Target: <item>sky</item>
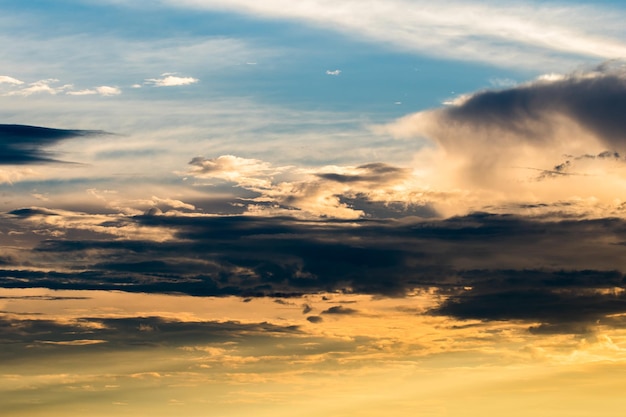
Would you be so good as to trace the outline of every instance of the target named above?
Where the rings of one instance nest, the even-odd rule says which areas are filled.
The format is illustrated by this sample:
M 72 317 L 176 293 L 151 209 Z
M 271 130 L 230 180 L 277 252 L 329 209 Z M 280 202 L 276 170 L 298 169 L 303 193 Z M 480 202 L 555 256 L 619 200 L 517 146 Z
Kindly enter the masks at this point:
M 622 376 L 626 370 L 626 169 L 626 6 L 617 1 L 549 1 L 295 0 L 0 0 L 0 405 L 3 417 L 112 416 L 417 416 L 621 416 L 625 405 Z

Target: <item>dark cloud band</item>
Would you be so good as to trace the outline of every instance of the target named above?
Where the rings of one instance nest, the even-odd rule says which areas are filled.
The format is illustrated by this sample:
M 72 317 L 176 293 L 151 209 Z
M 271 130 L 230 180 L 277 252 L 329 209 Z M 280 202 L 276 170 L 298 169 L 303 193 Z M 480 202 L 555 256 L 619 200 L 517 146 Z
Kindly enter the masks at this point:
M 519 320 L 555 326 L 560 323 L 583 323 L 602 320 L 613 314 L 626 312 L 624 271 L 620 269 L 626 238 L 626 223 L 619 219 L 551 221 L 481 213 L 432 221 L 363 220 L 357 221 L 305 221 L 288 218 L 267 218 L 236 216 L 140 216 L 107 223 L 106 228 L 132 224 L 173 233 L 177 240 L 167 241 L 94 239 L 73 240 L 53 239 L 42 241 L 28 257 L 31 265 L 41 268 L 45 266 L 50 272 L 4 267 L 0 272 L 0 286 L 16 288 L 43 287 L 55 289 L 94 289 L 157 293 L 182 293 L 197 296 L 264 296 L 291 297 L 314 293 L 339 291 L 371 295 L 401 296 L 415 289 L 435 289 L 444 301 L 431 312 L 466 319 Z M 337 308 L 327 310 L 323 314 L 347 314 L 355 312 Z M 38 257 L 49 263 L 36 265 Z M 17 217 L 18 221 L 29 221 L 28 217 Z
M 103 135 L 108 133 L 102 131 L 57 129 L 42 127 L 22 125 L 0 124 L 0 164 L 9 165 L 18 165 L 39 163 L 62 162 L 54 158 L 52 154 L 44 150 L 44 148 L 64 140 L 74 138 L 98 135 Z

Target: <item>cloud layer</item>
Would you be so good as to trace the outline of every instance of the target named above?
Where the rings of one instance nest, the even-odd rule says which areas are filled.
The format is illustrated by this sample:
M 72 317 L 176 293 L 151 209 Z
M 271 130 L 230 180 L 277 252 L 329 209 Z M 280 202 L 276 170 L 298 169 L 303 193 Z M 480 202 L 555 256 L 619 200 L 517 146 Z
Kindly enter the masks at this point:
M 523 321 L 551 326 L 584 326 L 599 322 L 611 326 L 611 315 L 626 313 L 625 271 L 619 268 L 626 240 L 626 225 L 619 219 L 554 221 L 497 215 L 479 214 L 434 221 L 305 221 L 283 217 L 205 216 L 189 215 L 149 215 L 111 219 L 101 223 L 90 232 L 70 228 L 62 213 L 30 209 L 15 211 L 4 217 L 3 228 L 17 230 L 20 225 L 41 230 L 43 236 L 33 241 L 34 247 L 6 258 L 0 274 L 0 283 L 7 288 L 97 289 L 160 293 L 181 293 L 198 296 L 270 296 L 291 297 L 324 292 L 401 296 L 416 290 L 434 290 L 444 303 L 432 313 L 471 319 Z M 111 240 L 122 229 L 152 229 L 153 233 L 144 232 L 145 239 L 128 238 Z M 323 314 L 354 314 L 353 310 L 334 308 Z M 67 237 L 54 238 L 54 229 L 64 230 Z M 170 239 L 157 241 L 147 237 L 170 235 Z
M 493 2 L 447 2 L 443 4 L 421 1 L 392 0 L 368 2 L 368 8 L 354 0 L 338 2 L 323 0 L 305 0 L 295 4 L 287 0 L 273 0 L 260 3 L 252 0 L 196 0 L 174 1 L 164 0 L 161 2 L 174 7 L 184 7 L 211 10 L 221 10 L 271 19 L 295 20 L 346 34 L 350 36 L 392 46 L 397 49 L 446 58 L 484 62 L 505 67 L 525 66 L 535 69 L 553 66 L 557 62 L 574 62 L 573 57 L 604 60 L 626 57 L 626 45 L 619 39 L 623 32 L 618 11 L 592 9 L 588 7 L 555 5 L 535 2 L 504 5 Z

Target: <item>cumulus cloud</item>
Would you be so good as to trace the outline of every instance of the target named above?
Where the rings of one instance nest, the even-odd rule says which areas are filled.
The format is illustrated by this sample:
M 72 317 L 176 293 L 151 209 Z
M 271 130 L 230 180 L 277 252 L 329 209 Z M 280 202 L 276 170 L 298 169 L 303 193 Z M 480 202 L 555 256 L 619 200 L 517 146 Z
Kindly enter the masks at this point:
M 576 159 L 578 155 L 625 154 L 626 144 L 623 134 L 626 129 L 626 119 L 622 116 L 626 110 L 626 70 L 619 66 L 604 66 L 592 71 L 574 73 L 566 76 L 545 78 L 508 88 L 482 91 L 462 96 L 455 102 L 443 108 L 421 112 L 407 116 L 388 126 L 385 131 L 398 138 L 428 138 L 436 145 L 416 157 L 416 162 L 433 166 L 430 179 L 436 187 L 472 190 L 489 190 L 498 194 L 489 198 L 510 200 L 515 198 L 551 202 L 576 198 L 595 198 L 608 205 L 615 198 L 614 189 L 626 176 L 626 166 L 622 158 L 610 158 Z M 549 177 L 559 181 L 538 184 L 535 180 Z
M 254 159 L 243 158 L 232 155 L 223 155 L 216 158 L 195 157 L 188 163 L 193 168 L 186 174 L 199 178 L 214 178 L 234 182 L 248 188 L 260 189 L 271 188 L 272 177 L 284 169 L 278 168 L 273 168 L 269 163 Z
M 170 73 L 163 73 L 162 78 L 158 78 L 146 79 L 145 82 L 146 84 L 150 84 L 156 87 L 164 87 L 181 86 L 193 84 L 198 82 L 199 80 L 195 78 L 191 77 L 180 77 Z
M 327 75 L 336 76 L 340 75 L 342 71 L 338 69 L 334 70 L 327 70 L 326 73 Z
M 382 213 L 384 206 L 388 208 L 394 206 L 399 209 L 397 214 L 409 211 L 416 207 L 424 207 L 428 204 L 419 188 L 413 182 L 411 170 L 382 163 L 368 163 L 356 167 L 346 166 L 329 166 L 307 169 L 297 169 L 293 167 L 274 167 L 270 164 L 259 160 L 242 158 L 231 155 L 224 155 L 216 158 L 195 157 L 190 163 L 192 169 L 180 175 L 188 175 L 202 179 L 219 179 L 235 183 L 238 186 L 260 195 L 249 200 L 247 213 L 258 215 L 293 215 L 305 217 L 354 218 L 365 217 L 370 209 Z M 387 210 L 388 215 L 395 210 Z

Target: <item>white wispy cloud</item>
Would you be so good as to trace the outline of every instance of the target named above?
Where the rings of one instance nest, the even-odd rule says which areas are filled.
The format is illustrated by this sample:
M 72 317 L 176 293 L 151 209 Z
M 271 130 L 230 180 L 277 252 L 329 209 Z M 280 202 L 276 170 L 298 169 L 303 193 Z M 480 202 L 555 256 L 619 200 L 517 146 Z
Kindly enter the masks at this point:
M 20 85 L 24 83 L 24 82 L 15 78 L 9 76 L 5 76 L 4 75 L 0 76 L 0 84 L 9 84 Z
M 0 184 L 6 183 L 7 184 L 12 184 L 19 181 L 29 178 L 35 177 L 39 174 L 31 168 L 23 168 L 21 169 L 0 169 Z
M 67 84 L 59 86 L 55 86 L 60 80 L 51 78 L 37 81 L 29 84 L 28 87 L 16 89 L 7 93 L 7 95 L 29 96 L 35 94 L 48 94 L 55 95 L 71 89 L 74 87 L 70 84 Z
M 109 96 L 113 96 L 121 94 L 123 92 L 118 87 L 106 86 L 101 86 L 91 89 L 87 89 L 75 91 L 70 91 L 66 93 L 69 95 L 74 95 L 78 96 L 83 95 L 94 95 Z
M 485 62 L 504 67 L 542 68 L 551 62 L 573 62 L 571 55 L 593 59 L 609 59 L 626 57 L 626 44 L 623 40 L 623 12 L 596 7 L 528 2 L 503 5 L 495 2 L 436 2 L 417 0 L 370 0 L 365 7 L 359 0 L 346 0 L 339 3 L 331 0 L 271 0 L 260 2 L 252 0 L 161 0 L 171 6 L 217 10 L 224 10 L 266 18 L 304 21 L 312 25 L 338 31 L 357 38 L 390 45 L 394 48 L 434 56 L 469 61 Z
M 145 82 L 146 84 L 150 84 L 156 87 L 164 87 L 181 86 L 193 84 L 198 82 L 199 80 L 195 78 L 191 77 L 180 77 L 170 73 L 163 73 L 162 78 L 158 78 L 146 79 Z
M 73 84 L 67 84 L 59 85 L 60 80 L 52 78 L 35 81 L 30 83 L 24 88 L 24 82 L 11 77 L 3 77 L 7 79 L 4 82 L 9 85 L 8 91 L 3 95 L 10 96 L 23 96 L 25 97 L 38 94 L 45 94 L 52 95 L 63 94 L 71 96 L 84 96 L 89 95 L 112 96 L 118 95 L 123 92 L 118 87 L 105 85 L 79 90 L 75 90 Z M 3 83 L 3 78 L 0 78 L 0 84 Z
M 338 69 L 334 70 L 327 70 L 326 73 L 328 75 L 336 76 L 340 75 L 342 71 Z

